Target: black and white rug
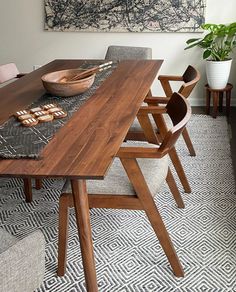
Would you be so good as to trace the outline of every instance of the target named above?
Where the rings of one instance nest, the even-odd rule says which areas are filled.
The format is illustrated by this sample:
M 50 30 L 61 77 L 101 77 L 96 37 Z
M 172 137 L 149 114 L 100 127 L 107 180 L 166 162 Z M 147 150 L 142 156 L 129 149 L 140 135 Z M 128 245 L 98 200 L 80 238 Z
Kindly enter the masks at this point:
M 139 211 L 91 209 L 91 216 L 98 285 L 100 291 L 122 292 L 127 291 L 180 291 L 188 292 L 211 291 L 236 291 L 236 203 L 235 186 L 230 151 L 228 126 L 225 117 L 218 117 L 214 119 L 209 116 L 199 115 L 193 115 L 188 128 L 197 152 L 197 157 L 190 157 L 182 139 L 178 143 L 178 150 L 192 188 L 192 194 L 182 194 L 185 204 L 185 209 L 178 209 L 165 185 L 162 191 L 156 198 L 156 203 L 160 211 L 185 271 L 185 278 L 176 278 L 173 274 L 169 264 L 150 225 L 143 212 Z M 39 191 L 34 190 L 34 201 L 30 204 L 25 204 L 21 180 L 14 179 L 0 179 L 0 225 L 20 239 L 36 229 L 42 229 L 47 242 L 46 251 L 46 272 L 44 281 L 37 292 L 52 291 L 86 291 L 85 287 L 81 256 L 73 209 L 71 210 L 69 240 L 67 274 L 61 278 L 56 276 L 57 262 L 57 246 L 58 200 L 62 182 L 55 180 L 44 181 L 44 188 Z

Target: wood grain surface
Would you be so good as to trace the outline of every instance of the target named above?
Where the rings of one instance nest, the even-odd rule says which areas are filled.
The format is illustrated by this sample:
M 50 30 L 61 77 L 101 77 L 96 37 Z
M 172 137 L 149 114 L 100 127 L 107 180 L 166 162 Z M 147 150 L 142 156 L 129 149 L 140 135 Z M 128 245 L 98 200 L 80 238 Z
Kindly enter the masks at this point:
M 132 61 L 122 61 L 109 77 L 106 79 L 93 95 L 72 117 L 65 126 L 60 129 L 43 151 L 41 160 L 23 159 L 14 159 L 16 160 L 4 159 L 0 160 L 0 176 L 29 177 L 62 177 L 86 179 L 103 179 L 126 134 L 136 115 L 156 76 L 163 61 L 161 60 L 134 60 Z M 40 78 L 45 73 L 60 70 L 79 67 L 85 60 L 56 60 L 50 63 L 12 83 L 0 89 L 0 122 L 2 123 L 9 118 L 9 116 L 18 110 L 23 109 L 39 98 L 45 92 Z

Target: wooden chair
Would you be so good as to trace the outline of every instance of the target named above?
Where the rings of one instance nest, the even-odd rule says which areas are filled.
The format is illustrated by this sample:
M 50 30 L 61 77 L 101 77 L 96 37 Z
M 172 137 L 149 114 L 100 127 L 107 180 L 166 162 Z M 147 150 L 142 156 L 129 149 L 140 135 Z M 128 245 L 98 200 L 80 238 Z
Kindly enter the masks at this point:
M 123 46 L 109 46 L 106 53 L 105 58 L 105 59 L 110 60 L 119 60 L 138 59 L 152 59 L 152 50 L 151 48 L 143 47 Z
M 7 63 L 9 64 L 0 65 L 0 84 L 2 84 L 4 86 L 11 82 L 15 81 L 18 78 L 20 78 L 24 76 L 25 75 L 24 73 L 20 73 L 17 67 L 14 63 Z M 24 186 L 24 190 L 26 197 L 26 202 L 31 202 L 32 200 L 32 190 L 31 179 L 29 178 L 25 178 L 24 180 L 23 178 Z M 42 187 L 42 183 L 41 180 L 37 179 L 36 178 L 35 185 L 36 189 L 40 189 Z
M 145 101 L 147 103 L 152 106 L 159 104 L 163 104 L 167 103 L 170 97 L 173 93 L 170 83 L 170 81 L 176 81 L 181 82 L 181 86 L 178 92 L 186 98 L 188 98 L 192 91 L 196 85 L 200 78 L 200 72 L 192 66 L 188 66 L 186 70 L 182 76 L 160 75 L 158 78 L 162 85 L 164 91 L 167 97 L 156 97 L 148 96 Z M 196 156 L 196 154 L 192 142 L 188 133 L 187 128 L 185 128 L 182 133 L 183 137 L 188 149 L 191 156 Z M 131 128 L 131 132 L 127 138 L 132 137 L 132 140 L 136 138 L 141 137 L 140 132 L 140 126 L 136 123 Z M 156 122 L 159 123 L 158 128 L 163 127 L 162 122 L 159 118 L 155 117 Z M 163 128 L 164 133 L 168 130 Z
M 103 181 L 87 181 L 89 205 L 90 208 L 104 208 L 144 210 L 155 232 L 176 276 L 183 277 L 184 273 L 170 238 L 157 208 L 154 202 L 154 198 L 164 181 L 166 180 L 179 207 L 184 207 L 183 202 L 176 186 L 168 164 L 168 154 L 173 147 L 189 119 L 191 114 L 191 109 L 185 98 L 178 93 L 174 93 L 165 108 L 161 107 L 159 113 L 166 112 L 170 117 L 174 126 L 166 134 L 160 146 L 143 142 L 135 142 L 123 143 L 106 177 Z M 59 202 L 59 215 L 58 260 L 58 276 L 64 276 L 66 265 L 66 253 L 68 233 L 68 211 L 69 207 L 73 207 L 73 197 L 71 193 L 70 184 L 68 180 L 62 191 Z M 145 131 L 148 125 L 151 129 L 151 122 L 146 124 Z M 177 105 L 179 110 L 176 110 Z
M 150 48 L 141 47 L 121 46 L 109 46 L 105 58 L 106 59 L 116 60 L 133 59 L 152 59 L 152 49 Z M 191 188 L 188 181 L 182 165 L 175 148 L 173 148 L 170 154 L 170 157 L 178 175 L 181 182 L 186 193 L 191 193 Z M 145 140 L 147 139 L 143 133 L 140 128 L 140 123 L 134 123 L 126 138 L 128 140 Z M 161 129 L 161 135 L 165 135 L 167 129 L 164 121 L 161 115 L 155 115 L 155 122 Z M 147 97 L 153 97 L 150 90 Z M 156 137 L 155 139 L 160 142 L 160 138 Z M 156 143 L 152 140 L 148 140 L 149 142 Z
M 188 67 L 182 76 L 174 76 L 160 75 L 158 79 L 159 79 L 162 85 L 166 95 L 166 97 L 152 97 L 151 92 L 144 101 L 149 105 L 150 109 L 154 110 L 156 106 L 162 104 L 166 104 L 173 92 L 169 81 L 181 81 L 181 86 L 178 93 L 182 94 L 185 98 L 189 98 L 188 97 L 196 85 L 200 78 L 200 74 L 193 66 L 188 66 Z M 191 193 L 191 188 L 188 182 L 187 177 L 184 170 L 176 150 L 174 146 L 169 154 L 176 171 L 186 193 Z M 157 136 L 156 139 L 160 142 L 168 131 L 167 125 L 163 115 L 153 113 L 153 126 L 155 127 Z M 128 140 L 135 140 L 142 141 L 148 139 L 141 129 L 140 123 L 136 120 L 133 124 L 126 138 Z M 196 154 L 187 130 L 186 127 L 182 133 L 185 142 L 187 146 L 191 156 L 195 156 Z M 154 141 L 150 140 L 150 137 L 148 141 Z M 178 109 L 178 106 L 175 108 Z

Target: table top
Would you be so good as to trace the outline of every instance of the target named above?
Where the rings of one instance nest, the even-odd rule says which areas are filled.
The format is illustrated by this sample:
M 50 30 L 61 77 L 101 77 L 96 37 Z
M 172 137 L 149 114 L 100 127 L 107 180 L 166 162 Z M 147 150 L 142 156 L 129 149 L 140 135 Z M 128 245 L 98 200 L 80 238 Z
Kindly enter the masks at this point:
M 163 61 L 161 60 L 130 60 L 120 62 L 118 66 L 89 99 L 56 134 L 50 142 L 45 147 L 42 152 L 42 159 L 38 160 L 28 159 L 0 159 L 0 176 L 25 177 L 62 177 L 84 179 L 103 179 L 112 161 L 124 139 L 135 117 L 157 74 Z M 26 107 L 45 93 L 41 80 L 41 76 L 45 73 L 70 68 L 77 68 L 86 60 L 55 60 L 41 68 L 0 89 L 0 124 L 6 120 L 16 111 Z

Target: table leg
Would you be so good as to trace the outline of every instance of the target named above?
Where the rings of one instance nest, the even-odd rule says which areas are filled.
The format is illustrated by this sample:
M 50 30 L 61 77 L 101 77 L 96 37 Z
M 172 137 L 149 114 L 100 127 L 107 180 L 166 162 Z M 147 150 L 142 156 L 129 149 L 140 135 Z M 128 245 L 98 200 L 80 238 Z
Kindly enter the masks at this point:
M 79 236 L 80 240 L 81 251 L 83 263 L 85 278 L 87 290 L 89 292 L 94 292 L 98 291 L 96 276 L 96 272 L 95 265 L 93 249 L 92 237 L 90 220 L 89 209 L 88 196 L 86 188 L 86 180 L 80 180 L 72 179 L 71 182 L 72 191 L 74 202 L 77 223 Z
M 213 116 L 212 114 L 213 118 L 215 118 L 217 117 L 218 110 L 218 106 L 219 94 L 216 92 L 211 93 L 213 94 Z
M 23 179 L 24 185 L 24 191 L 27 204 L 28 203 L 32 202 L 32 188 L 31 179 L 29 178 L 25 178 Z
M 206 114 L 209 115 L 210 111 L 210 105 L 211 95 L 210 91 L 206 88 Z

